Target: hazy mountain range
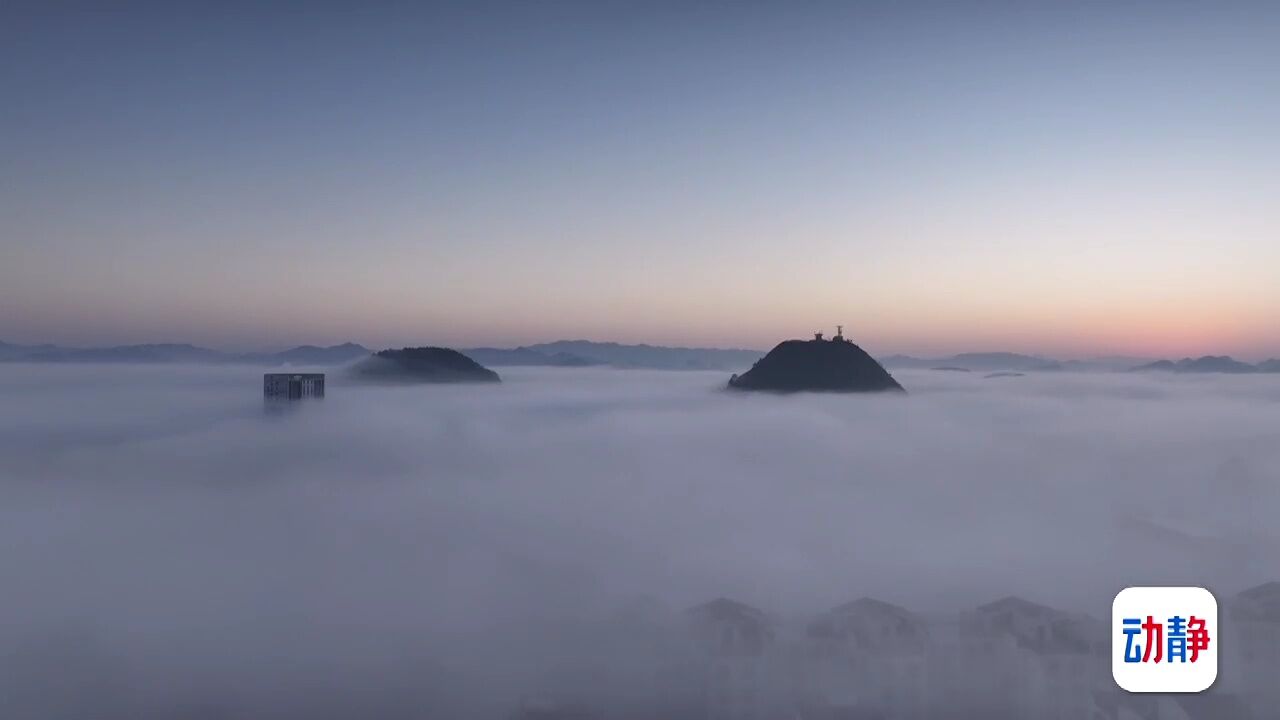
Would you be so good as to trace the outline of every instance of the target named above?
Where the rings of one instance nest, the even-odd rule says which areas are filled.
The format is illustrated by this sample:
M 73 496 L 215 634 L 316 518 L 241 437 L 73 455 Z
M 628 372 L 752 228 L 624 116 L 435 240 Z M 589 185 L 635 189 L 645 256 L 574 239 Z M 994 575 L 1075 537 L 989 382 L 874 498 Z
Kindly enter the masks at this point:
M 70 348 L 51 345 L 19 345 L 0 342 L 0 362 L 33 362 L 56 363 L 76 362 L 97 363 L 237 363 L 267 365 L 294 365 L 323 366 L 344 364 L 371 354 L 370 350 L 358 344 L 350 343 L 326 347 L 305 345 L 274 353 L 229 353 L 188 344 L 146 344 L 82 348 Z
M 1224 373 L 1237 374 L 1263 372 L 1268 373 L 1280 373 L 1280 359 L 1270 359 L 1254 365 L 1236 360 L 1228 356 L 1204 356 L 1196 359 L 1187 358 L 1177 361 L 1161 360 L 1134 367 L 1134 371 L 1146 372 L 1150 371 L 1186 373 Z
M 969 371 L 1046 370 L 1060 370 L 1067 369 L 1065 363 L 1047 358 L 1008 352 L 971 352 L 942 357 L 925 358 L 902 355 L 895 355 L 879 358 L 880 362 L 889 368 L 908 368 Z
M 472 348 L 459 351 L 484 366 L 548 366 L 561 367 L 608 366 L 628 368 L 669 369 L 736 370 L 747 368 L 765 353 L 759 351 L 734 349 L 670 347 L 593 342 L 582 340 L 568 340 L 514 348 Z M 71 348 L 52 345 L 19 345 L 0 342 L 0 362 L 85 363 L 234 363 L 267 365 L 326 366 L 345 364 L 371 355 L 373 351 L 359 344 L 349 343 L 327 347 L 301 346 L 275 353 L 230 353 L 189 344 L 144 344 L 103 347 Z
M 1205 356 L 1195 359 L 1187 358 L 1177 361 L 1121 356 L 1110 356 L 1078 360 L 1057 360 L 1050 358 L 1005 352 L 963 353 L 946 357 L 924 358 L 896 354 L 879 359 L 888 368 L 912 368 L 962 372 L 971 371 L 985 372 L 1068 371 L 1112 372 L 1119 371 L 1161 371 L 1185 373 L 1231 373 L 1280 372 L 1280 359 L 1270 359 L 1254 365 L 1225 356 Z
M 584 340 L 561 340 L 553 342 L 519 347 L 512 349 L 480 348 L 464 349 L 463 353 L 486 365 L 504 366 L 525 365 L 572 366 L 606 365 L 615 367 L 682 370 L 734 370 L 748 368 L 766 353 L 758 350 L 653 346 L 646 344 L 628 345 L 610 342 L 595 342 Z
M 1151 362 L 1152 358 L 1121 356 L 1105 356 L 1079 360 L 1060 360 L 1046 357 L 1007 352 L 972 352 L 940 357 L 918 357 L 903 355 L 894 355 L 878 359 L 888 368 L 912 368 L 966 372 L 1086 371 L 1091 372 L 1128 370 L 1136 366 Z
M 464 354 L 485 366 L 539 366 L 578 367 L 604 364 L 599 361 L 584 357 L 563 352 L 553 353 L 543 352 L 524 346 L 511 349 L 486 347 L 465 349 Z
M 642 369 L 739 371 L 749 368 L 766 353 L 749 349 L 696 348 L 572 340 L 564 340 L 511 348 L 479 347 L 459 350 L 482 365 L 501 367 L 524 366 L 566 367 L 605 366 Z M 354 342 L 325 347 L 305 345 L 278 352 L 231 353 L 188 344 L 143 344 L 102 347 L 72 348 L 49 344 L 23 345 L 0 342 L 0 362 L 187 363 L 237 363 L 262 365 L 329 366 L 345 364 L 370 355 L 373 351 Z M 877 358 L 885 367 L 893 369 L 926 369 L 966 372 L 1086 371 L 1091 372 L 1139 371 L 1190 373 L 1280 373 L 1280 358 L 1251 364 L 1225 356 L 1207 356 L 1174 361 L 1140 357 L 1112 356 L 1070 361 L 1009 352 L 973 352 L 937 357 L 919 357 L 900 354 Z

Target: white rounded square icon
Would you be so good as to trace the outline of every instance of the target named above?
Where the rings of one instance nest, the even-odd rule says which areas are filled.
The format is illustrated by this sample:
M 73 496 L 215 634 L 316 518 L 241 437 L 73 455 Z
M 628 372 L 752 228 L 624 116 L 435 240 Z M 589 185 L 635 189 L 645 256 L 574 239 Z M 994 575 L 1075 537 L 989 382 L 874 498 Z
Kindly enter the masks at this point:
M 1198 693 L 1207 689 L 1217 680 L 1219 645 L 1218 608 L 1216 599 L 1208 590 L 1198 587 L 1129 587 L 1116 594 L 1112 609 L 1112 670 L 1115 683 L 1130 693 Z

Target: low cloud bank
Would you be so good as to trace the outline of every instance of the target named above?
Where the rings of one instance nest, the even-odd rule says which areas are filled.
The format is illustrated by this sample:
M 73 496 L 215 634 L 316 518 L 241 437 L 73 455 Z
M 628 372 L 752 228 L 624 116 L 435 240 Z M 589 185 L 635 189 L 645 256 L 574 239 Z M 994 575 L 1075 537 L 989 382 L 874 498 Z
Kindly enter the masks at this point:
M 327 398 L 284 413 L 263 412 L 259 374 L 244 368 L 11 366 L 0 375 L 0 572 L 5 581 L 0 628 L 0 699 L 7 717 L 499 717 L 544 688 L 612 689 L 617 699 L 661 693 L 654 676 L 615 687 L 589 674 L 602 663 L 636 663 L 639 618 L 672 618 L 688 606 L 726 595 L 787 618 L 803 619 L 860 596 L 878 597 L 924 613 L 951 613 L 1010 594 L 1104 618 L 1116 589 L 1133 584 L 1205 584 L 1223 597 L 1280 575 L 1275 517 L 1280 509 L 1280 383 L 1272 377 L 1170 377 L 1050 374 L 994 379 L 927 371 L 895 372 L 910 396 L 745 396 L 723 392 L 724 374 L 512 368 L 500 386 L 362 387 L 332 376 Z

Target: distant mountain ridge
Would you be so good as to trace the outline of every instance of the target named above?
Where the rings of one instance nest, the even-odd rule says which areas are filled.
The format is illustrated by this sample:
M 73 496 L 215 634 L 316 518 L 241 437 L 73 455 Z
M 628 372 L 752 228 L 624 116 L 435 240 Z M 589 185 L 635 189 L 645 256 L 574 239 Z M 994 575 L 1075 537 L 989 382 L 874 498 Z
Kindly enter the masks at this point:
M 324 347 L 305 345 L 274 353 L 229 353 L 187 344 L 142 344 L 92 348 L 66 348 L 53 345 L 24 346 L 0 342 L 0 362 L 73 363 L 199 363 L 264 365 L 268 366 L 293 365 L 327 366 L 344 364 L 369 355 L 371 351 L 360 345 L 350 342 L 339 345 Z
M 1236 360 L 1228 356 L 1203 356 L 1199 358 L 1184 358 L 1178 361 L 1160 360 L 1135 367 L 1131 371 L 1138 372 L 1214 373 L 1240 374 L 1257 373 L 1280 373 L 1280 360 L 1273 359 L 1254 365 Z
M 597 361 L 564 352 L 549 354 L 521 346 L 511 349 L 486 347 L 466 349 L 462 353 L 485 366 L 534 366 L 579 367 L 603 364 Z
M 260 358 L 265 361 L 277 360 L 285 363 L 296 364 L 331 365 L 344 364 L 371 354 L 370 350 L 358 344 L 349 342 L 339 345 L 323 347 L 307 345 L 297 347 L 277 353 L 263 356 L 246 356 L 252 358 Z
M 1049 358 L 1010 352 L 968 352 L 942 357 L 920 358 L 901 354 L 878 358 L 885 367 L 913 369 L 930 369 L 954 371 L 1057 371 L 1067 369 L 1072 365 L 1072 361 L 1063 362 Z
M 1065 371 L 1105 372 L 1128 371 L 1142 372 L 1155 371 L 1186 373 L 1218 373 L 1241 374 L 1258 372 L 1263 373 L 1280 373 L 1280 359 L 1270 359 L 1254 365 L 1226 356 L 1205 356 L 1198 358 L 1187 358 L 1177 361 L 1117 356 L 1078 360 L 1056 360 L 1045 357 L 1006 352 L 984 352 L 980 353 L 963 353 L 951 356 L 924 358 L 896 354 L 879 360 L 887 368 L 926 369 L 941 371 L 1022 372 Z
M 537 366 L 560 367 L 610 366 L 623 368 L 687 370 L 743 370 L 765 355 L 761 350 L 674 347 L 579 340 L 562 340 L 553 342 L 512 348 L 480 347 L 460 350 L 463 354 L 486 366 Z M 274 353 L 230 353 L 188 344 L 142 344 L 105 347 L 71 348 L 52 345 L 22 345 L 0 342 L 0 362 L 84 363 L 235 363 L 261 365 L 308 365 L 323 366 L 344 364 L 372 355 L 373 351 L 354 342 L 326 347 L 305 345 Z
M 642 369 L 739 371 L 747 369 L 766 354 L 760 350 L 662 346 L 579 340 L 563 340 L 511 348 L 479 347 L 460 351 L 485 366 L 530 366 L 563 367 L 605 366 Z M 303 345 L 278 352 L 233 353 L 182 343 L 137 344 L 102 347 L 69 348 L 51 344 L 25 345 L 0 342 L 0 362 L 75 363 L 195 363 L 315 366 L 330 366 L 346 364 L 373 354 L 369 348 L 351 342 L 330 346 Z M 1107 371 L 1163 371 L 1185 373 L 1280 373 L 1280 359 L 1270 359 L 1253 365 L 1225 356 L 1207 356 L 1176 361 L 1131 357 L 1102 357 L 1083 360 L 1057 360 L 1046 357 L 1009 352 L 971 352 L 939 357 L 918 357 L 900 354 L 877 358 L 886 368 L 980 372 Z
M 680 370 L 734 370 L 747 368 L 766 353 L 757 350 L 655 346 L 646 344 L 631 345 L 583 340 L 562 340 L 508 349 L 486 348 L 463 349 L 463 353 L 486 365 L 515 365 L 572 366 L 598 365 L 622 368 Z

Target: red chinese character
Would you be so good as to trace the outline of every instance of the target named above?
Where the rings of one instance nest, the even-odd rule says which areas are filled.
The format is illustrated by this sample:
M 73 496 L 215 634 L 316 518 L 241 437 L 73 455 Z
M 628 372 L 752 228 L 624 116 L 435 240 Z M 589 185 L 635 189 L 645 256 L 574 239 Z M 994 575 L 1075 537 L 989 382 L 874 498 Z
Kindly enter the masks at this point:
M 1208 650 L 1210 639 L 1209 634 L 1205 626 L 1205 620 L 1192 615 L 1189 619 L 1188 624 L 1188 648 L 1191 652 L 1189 661 L 1195 663 L 1201 650 Z
M 1155 622 L 1152 616 L 1148 615 L 1141 628 L 1146 631 L 1146 642 L 1142 661 L 1145 663 L 1150 661 L 1158 664 L 1161 660 L 1161 648 L 1163 644 L 1163 623 L 1159 623 Z M 1152 650 L 1154 647 L 1154 660 L 1151 659 Z

